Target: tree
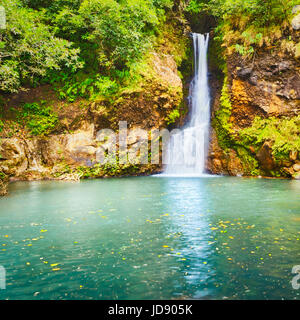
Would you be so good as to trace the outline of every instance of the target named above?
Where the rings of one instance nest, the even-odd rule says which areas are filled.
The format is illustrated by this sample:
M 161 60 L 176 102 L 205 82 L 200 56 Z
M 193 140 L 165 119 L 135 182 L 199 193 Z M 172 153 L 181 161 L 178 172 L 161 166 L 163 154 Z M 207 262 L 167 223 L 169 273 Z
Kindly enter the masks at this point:
M 0 47 L 0 90 L 8 92 L 16 92 L 22 85 L 30 83 L 31 84 L 38 83 L 41 77 L 45 76 L 48 70 L 59 70 L 63 68 L 68 68 L 72 71 L 82 67 L 82 63 L 79 58 L 80 49 L 76 48 L 72 48 L 72 43 L 66 40 L 55 37 L 53 30 L 42 22 L 43 16 L 41 12 L 21 7 L 20 1 L 3 0 L 2 3 L 6 11 L 7 24 L 5 30 L 1 30 Z

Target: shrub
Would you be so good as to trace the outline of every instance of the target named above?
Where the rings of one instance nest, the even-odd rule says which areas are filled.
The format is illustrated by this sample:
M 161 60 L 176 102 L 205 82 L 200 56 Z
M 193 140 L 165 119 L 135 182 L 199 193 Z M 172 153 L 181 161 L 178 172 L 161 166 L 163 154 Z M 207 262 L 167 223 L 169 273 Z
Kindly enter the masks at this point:
M 75 70 L 83 66 L 79 59 L 79 49 L 72 48 L 72 43 L 66 40 L 54 37 L 54 33 L 49 26 L 45 25 L 42 21 L 43 17 L 42 13 L 22 7 L 20 1 L 2 0 L 1 4 L 6 10 L 7 25 L 6 29 L 1 30 L 0 55 L 0 90 L 10 92 L 17 92 L 20 86 L 28 83 L 33 84 L 37 84 L 41 77 L 45 76 L 47 69 L 58 70 L 64 68 L 68 68 L 71 70 Z
M 300 116 L 298 116 L 290 119 L 286 118 L 278 118 L 272 117 L 265 119 L 258 117 L 255 118 L 251 127 L 243 129 L 240 133 L 240 136 L 244 143 L 250 145 L 252 144 L 258 146 L 262 145 L 265 141 L 269 141 L 272 143 L 272 147 L 273 153 L 276 158 L 287 158 L 291 150 L 292 151 L 300 151 Z
M 51 107 L 47 106 L 42 102 L 41 104 L 35 103 L 28 103 L 24 104 L 21 110 L 16 110 L 17 116 L 17 121 L 21 124 L 25 125 L 29 130 L 31 134 L 36 135 L 41 135 L 50 133 L 55 127 L 58 121 L 57 115 L 52 111 Z

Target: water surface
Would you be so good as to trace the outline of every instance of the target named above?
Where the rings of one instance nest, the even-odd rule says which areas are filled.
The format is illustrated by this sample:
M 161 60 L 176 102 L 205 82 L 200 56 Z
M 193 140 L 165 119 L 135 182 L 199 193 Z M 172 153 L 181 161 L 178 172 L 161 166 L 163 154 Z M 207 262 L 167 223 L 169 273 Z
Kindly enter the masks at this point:
M 18 182 L 10 185 L 10 196 L 0 199 L 0 264 L 7 269 L 7 290 L 0 290 L 0 299 L 246 299 L 299 299 L 300 290 L 292 289 L 292 267 L 300 264 L 300 181 L 219 177 L 213 178 L 133 177 L 84 181 L 79 183 L 57 182 Z

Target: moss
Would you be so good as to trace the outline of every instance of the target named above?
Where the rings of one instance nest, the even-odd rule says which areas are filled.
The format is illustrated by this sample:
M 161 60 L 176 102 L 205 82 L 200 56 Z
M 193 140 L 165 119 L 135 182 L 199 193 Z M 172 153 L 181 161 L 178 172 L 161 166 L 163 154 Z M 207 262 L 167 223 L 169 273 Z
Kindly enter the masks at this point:
M 241 130 L 239 134 L 241 140 L 244 144 L 248 146 L 253 145 L 258 148 L 266 141 L 271 142 L 273 155 L 276 160 L 288 159 L 289 155 L 291 151 L 300 151 L 300 116 L 289 118 L 278 118 L 272 117 L 265 119 L 259 118 L 261 117 L 256 117 L 253 122 L 251 127 Z
M 261 172 L 259 168 L 259 164 L 255 157 L 250 154 L 249 150 L 242 146 L 237 146 L 236 148 L 237 154 L 241 161 L 244 171 L 246 175 L 256 176 L 261 174 Z
M 242 140 L 234 133 L 230 119 L 232 110 L 232 106 L 230 98 L 228 79 L 227 75 L 225 75 L 220 100 L 220 104 L 219 108 L 216 112 L 212 124 L 216 132 L 217 137 L 219 146 L 225 151 L 225 153 L 232 149 L 236 151 L 237 155 L 241 161 L 244 171 L 246 175 L 254 175 L 252 176 L 260 175 L 261 173 L 257 159 L 251 153 L 249 149 L 249 144 Z
M 167 125 L 169 125 L 176 122 L 180 117 L 180 111 L 177 109 L 175 109 L 171 111 L 165 119 L 165 120 L 167 123 Z
M 216 131 L 218 142 L 221 148 L 225 150 L 232 147 L 233 143 L 231 135 L 232 133 L 232 124 L 230 123 L 230 119 L 232 108 L 230 97 L 228 81 L 228 77 L 225 76 L 222 89 L 220 100 L 220 105 L 218 110 L 216 111 L 214 119 L 212 121 L 212 125 Z
M 16 115 L 16 119 L 19 124 L 26 127 L 32 135 L 41 135 L 48 134 L 53 131 L 56 126 L 58 122 L 58 118 L 57 114 L 53 112 L 52 107 L 45 105 L 47 104 L 43 101 L 39 103 L 26 103 L 19 109 L 13 109 Z
M 142 165 L 126 164 L 121 164 L 117 163 L 115 164 L 106 164 L 104 165 L 100 164 L 96 164 L 92 167 L 82 166 L 77 167 L 75 170 L 76 173 L 79 174 L 82 179 L 90 178 L 109 177 L 126 176 L 130 175 L 149 174 L 154 171 L 154 166 L 149 164 Z

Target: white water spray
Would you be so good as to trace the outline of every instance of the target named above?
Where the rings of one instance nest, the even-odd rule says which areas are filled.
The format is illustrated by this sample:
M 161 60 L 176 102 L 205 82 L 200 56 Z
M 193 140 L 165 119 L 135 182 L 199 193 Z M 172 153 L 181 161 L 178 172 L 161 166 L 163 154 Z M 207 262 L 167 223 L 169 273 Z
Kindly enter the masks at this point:
M 189 95 L 190 115 L 190 119 L 180 132 L 171 136 L 168 148 L 168 161 L 164 173 L 166 175 L 178 175 L 193 176 L 202 175 L 205 170 L 205 162 L 207 153 L 209 133 L 210 111 L 210 99 L 208 81 L 207 52 L 209 39 L 209 34 L 205 35 L 194 33 L 192 34 L 194 51 L 194 77 L 191 83 Z

